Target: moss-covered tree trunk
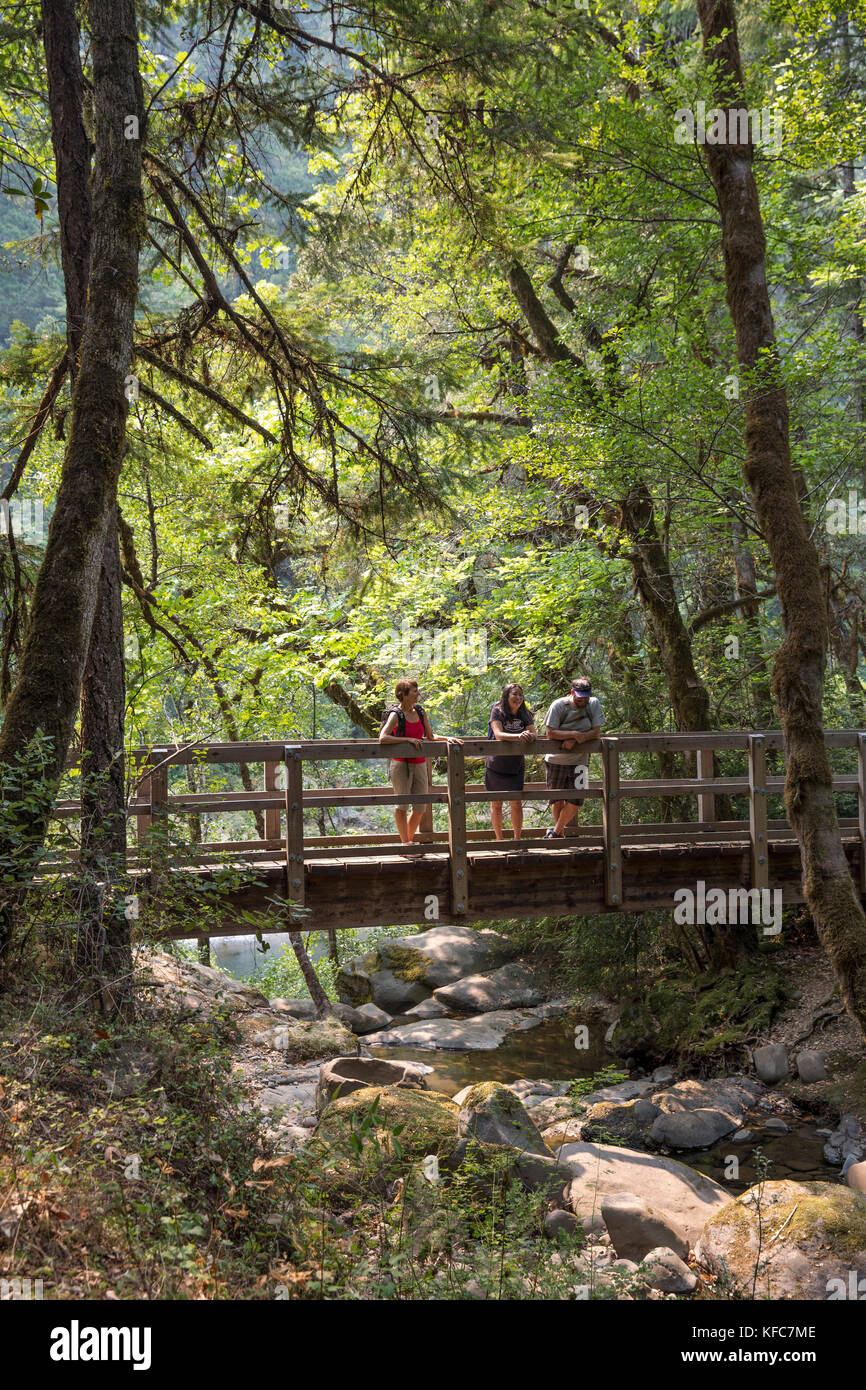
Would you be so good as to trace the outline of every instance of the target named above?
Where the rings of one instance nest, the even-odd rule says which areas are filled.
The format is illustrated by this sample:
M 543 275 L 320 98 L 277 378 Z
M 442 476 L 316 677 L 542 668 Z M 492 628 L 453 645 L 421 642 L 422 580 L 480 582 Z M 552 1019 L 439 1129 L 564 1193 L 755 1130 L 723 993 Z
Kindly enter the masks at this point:
M 137 29 L 133 0 L 90 0 L 95 155 L 92 191 L 91 271 L 78 369 L 72 400 L 70 435 L 44 557 L 34 589 L 28 634 L 0 737 L 0 763 L 12 766 L 43 736 L 43 770 L 49 789 L 56 790 L 65 762 L 75 721 L 97 602 L 107 531 L 115 512 L 117 483 L 124 449 L 128 405 L 127 390 L 138 283 L 138 256 L 144 221 L 140 158 L 144 113 L 138 62 Z M 26 878 L 46 831 L 47 811 L 44 801 L 34 801 L 13 778 L 4 783 L 0 854 L 7 878 L 0 949 L 9 941 L 11 885 Z
M 838 980 L 844 1003 L 866 1036 L 866 920 L 845 858 L 834 801 L 831 771 L 822 727 L 822 698 L 827 645 L 826 601 L 818 557 L 802 513 L 790 455 L 788 402 L 780 372 L 767 282 L 765 236 L 752 163 L 752 144 L 706 144 L 705 151 L 722 218 L 727 300 L 736 333 L 739 361 L 747 373 L 744 473 L 775 570 L 786 635 L 774 663 L 773 689 L 783 728 L 787 767 L 785 794 L 787 813 L 800 845 L 805 897 Z M 728 110 L 746 108 L 734 0 L 697 0 L 706 60 L 712 64 L 716 104 Z

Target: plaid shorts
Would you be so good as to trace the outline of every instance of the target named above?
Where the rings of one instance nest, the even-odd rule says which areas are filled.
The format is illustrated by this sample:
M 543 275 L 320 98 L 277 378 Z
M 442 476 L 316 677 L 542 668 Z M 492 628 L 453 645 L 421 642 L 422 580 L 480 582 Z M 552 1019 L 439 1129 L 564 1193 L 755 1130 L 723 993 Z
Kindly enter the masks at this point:
M 576 776 L 579 770 L 585 764 L 561 764 L 545 763 L 546 775 L 546 784 L 548 788 L 562 790 L 576 790 Z M 571 804 L 579 807 L 583 804 L 584 798 L 574 800 Z M 549 804 L 554 806 L 556 799 L 552 799 Z

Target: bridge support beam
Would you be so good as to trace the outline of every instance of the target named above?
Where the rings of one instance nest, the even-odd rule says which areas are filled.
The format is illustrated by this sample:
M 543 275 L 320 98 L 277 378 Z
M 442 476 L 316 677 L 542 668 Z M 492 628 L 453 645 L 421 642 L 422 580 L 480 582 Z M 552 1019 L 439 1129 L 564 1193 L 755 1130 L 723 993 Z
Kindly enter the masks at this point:
M 466 831 L 465 761 L 462 747 L 455 743 L 449 743 L 447 753 L 450 871 L 451 889 L 451 911 L 453 915 L 465 916 L 468 910 L 469 874 L 466 847 L 467 840 Z
M 302 751 L 300 745 L 286 745 L 285 752 L 286 864 L 286 889 L 289 902 L 289 917 L 297 916 L 293 909 L 305 905 L 303 827 L 303 765 L 301 755 Z
M 767 837 L 768 823 L 766 772 L 766 749 L 763 735 L 749 735 L 749 808 L 751 855 L 751 887 L 755 889 L 765 889 L 769 887 L 769 854 Z
M 620 803 L 619 748 L 618 740 L 614 737 L 601 738 L 603 771 L 604 890 L 606 906 L 616 909 L 621 908 L 623 899 L 622 878 L 622 850 L 620 825 L 621 813 Z

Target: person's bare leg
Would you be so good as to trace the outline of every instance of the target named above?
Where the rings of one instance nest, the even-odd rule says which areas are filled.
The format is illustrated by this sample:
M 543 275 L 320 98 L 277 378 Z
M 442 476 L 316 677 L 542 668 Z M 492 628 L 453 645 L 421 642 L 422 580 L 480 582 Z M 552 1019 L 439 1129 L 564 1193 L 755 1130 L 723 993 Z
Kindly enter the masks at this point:
M 566 826 L 578 815 L 579 808 L 574 802 L 564 802 L 560 804 L 561 808 L 557 817 L 555 828 L 557 835 L 563 834 Z
M 396 807 L 394 812 L 397 830 L 401 841 L 404 844 L 409 842 L 409 835 L 407 829 L 407 810 L 403 807 Z
M 554 801 L 552 804 L 551 809 L 554 821 L 554 830 L 556 830 L 556 826 L 561 812 L 568 803 L 561 801 Z
M 413 810 L 408 822 L 408 836 L 407 843 L 414 844 L 414 837 L 421 823 L 425 809 L 421 809 Z
M 523 820 L 523 813 L 522 802 L 511 800 L 510 805 L 511 817 L 513 832 L 513 837 L 515 841 L 520 840 L 522 834 Z
M 491 822 L 495 837 L 498 841 L 503 839 L 503 803 L 500 801 L 495 801 L 491 803 Z

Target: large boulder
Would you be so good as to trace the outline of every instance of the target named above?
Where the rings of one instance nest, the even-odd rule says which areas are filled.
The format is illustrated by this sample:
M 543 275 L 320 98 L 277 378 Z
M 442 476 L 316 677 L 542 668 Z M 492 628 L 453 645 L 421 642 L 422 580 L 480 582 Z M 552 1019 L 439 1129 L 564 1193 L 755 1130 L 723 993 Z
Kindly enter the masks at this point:
M 449 1049 L 462 1051 L 469 1050 L 491 1050 L 496 1048 L 511 1031 L 533 1029 L 555 1014 L 550 1011 L 558 1006 L 546 1004 L 532 1009 L 499 1010 L 464 1019 L 440 1018 L 422 1019 L 396 1025 L 366 1037 L 367 1045 L 374 1047 L 400 1047 Z
M 787 1077 L 790 1071 L 787 1050 L 782 1043 L 773 1043 L 754 1049 L 753 1060 L 758 1077 L 766 1084 L 772 1085 Z
M 450 1159 L 458 1145 L 457 1110 L 450 1102 L 434 1093 L 401 1086 L 374 1087 L 367 1086 L 333 1100 L 327 1107 L 316 1130 L 316 1140 L 341 1146 L 354 1120 L 363 1120 L 369 1117 L 374 1102 L 378 1101 L 373 1128 L 382 1148 L 387 1149 L 389 1136 L 396 1126 L 402 1126 L 397 1136 L 402 1157 L 408 1161 L 420 1160 L 433 1153 L 441 1159 Z
M 620 1104 L 609 1102 L 599 1102 L 586 1109 L 581 1135 L 583 1139 L 608 1143 L 614 1141 L 625 1147 L 643 1146 L 646 1142 L 650 1131 L 651 1120 L 655 1118 L 655 1107 L 651 1106 L 652 1115 L 649 1123 L 638 1115 L 637 1107 L 648 1102 L 639 1100 Z
M 738 1122 L 720 1110 L 697 1109 L 658 1114 L 651 1127 L 650 1136 L 655 1143 L 672 1148 L 685 1150 L 709 1147 L 720 1138 L 738 1129 Z
M 601 1213 L 618 1257 L 639 1261 L 656 1247 L 665 1247 L 685 1259 L 689 1251 L 689 1240 L 669 1213 L 656 1208 L 628 1191 L 605 1196 L 601 1202 Z
M 551 1156 L 537 1128 L 530 1118 L 519 1099 L 509 1087 L 497 1082 L 485 1082 L 473 1086 L 463 1096 L 458 1118 L 459 1133 L 462 1138 L 474 1138 L 490 1144 L 503 1145 L 540 1154 L 546 1157 Z
M 373 1003 L 367 1003 L 356 1008 L 343 1004 L 336 1005 L 336 1012 L 341 1021 L 357 1035 L 364 1035 L 386 1028 L 392 1020 L 392 1016 Z
M 505 963 L 517 954 L 516 948 L 504 937 L 491 930 L 476 930 L 462 926 L 438 926 L 421 933 L 379 941 L 373 951 L 362 962 L 364 969 L 374 973 L 379 970 L 389 970 L 400 979 L 425 985 L 431 990 L 451 983 L 469 974 L 491 970 Z
M 750 1297 L 799 1300 L 821 1300 L 846 1299 L 866 1274 L 866 1198 L 840 1184 L 785 1180 L 768 1182 L 752 1188 L 714 1214 L 707 1223 L 694 1250 L 699 1262 L 713 1274 L 730 1280 L 736 1289 Z
M 689 1079 L 655 1092 L 651 1099 L 662 1112 L 669 1114 L 682 1111 L 707 1110 L 718 1111 L 741 1123 L 747 1111 L 754 1106 L 764 1088 L 752 1078 L 736 1076 L 702 1080 Z
M 311 1021 L 300 1020 L 274 1014 L 255 1014 L 239 1017 L 237 1021 L 238 1028 L 245 1040 L 257 1046 L 270 1048 L 284 1052 L 292 1061 L 301 1061 L 313 1058 L 322 1059 L 356 1052 L 358 1045 L 355 1036 L 334 1017 Z
M 601 1210 L 601 1202 L 607 1196 L 626 1191 L 665 1214 L 693 1245 L 711 1216 L 730 1202 L 730 1195 L 723 1187 L 674 1159 L 611 1145 L 600 1145 L 582 1141 L 563 1145 L 557 1152 L 558 1163 L 573 1174 L 568 1189 L 568 1204 L 580 1220 L 589 1219 Z
M 534 966 L 518 961 L 501 966 L 492 971 L 470 975 L 434 990 L 434 998 L 449 1008 L 471 1013 L 530 1006 L 543 1002 L 548 992 L 548 981 L 545 973 Z
M 340 1057 L 325 1063 L 320 1072 L 317 1086 L 315 1103 L 317 1112 L 321 1113 L 334 1097 L 346 1095 L 365 1088 L 393 1086 L 424 1090 L 428 1089 L 425 1073 L 429 1069 L 410 1062 L 385 1060 L 357 1057 Z
M 428 998 L 431 992 L 429 987 L 417 981 L 406 979 L 389 969 L 383 969 L 370 974 L 369 979 L 372 995 L 372 1002 L 380 1009 L 392 1016 Z
M 403 1016 L 407 1021 L 437 1019 L 448 1016 L 448 1009 L 433 996 L 432 996 L 403 1011 Z
M 335 978 L 335 986 L 339 1001 L 356 1008 L 366 1003 L 373 1002 L 373 992 L 369 972 L 362 969 L 358 962 L 353 960 L 342 965 Z

